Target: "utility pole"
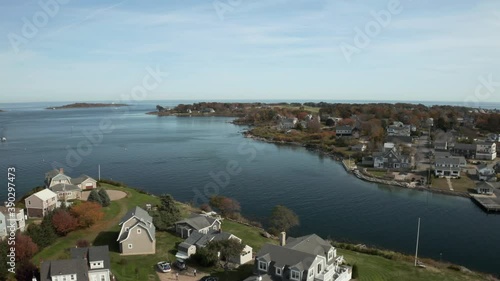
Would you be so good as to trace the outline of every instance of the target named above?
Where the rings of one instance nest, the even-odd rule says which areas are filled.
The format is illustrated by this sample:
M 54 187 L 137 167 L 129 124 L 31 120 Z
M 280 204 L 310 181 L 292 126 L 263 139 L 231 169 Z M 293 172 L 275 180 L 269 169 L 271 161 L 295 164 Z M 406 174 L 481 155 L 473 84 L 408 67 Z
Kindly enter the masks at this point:
M 416 244 L 415 261 L 415 267 L 417 266 L 418 256 L 419 239 L 420 225 L 420 218 L 418 218 L 418 222 L 417 235 Z

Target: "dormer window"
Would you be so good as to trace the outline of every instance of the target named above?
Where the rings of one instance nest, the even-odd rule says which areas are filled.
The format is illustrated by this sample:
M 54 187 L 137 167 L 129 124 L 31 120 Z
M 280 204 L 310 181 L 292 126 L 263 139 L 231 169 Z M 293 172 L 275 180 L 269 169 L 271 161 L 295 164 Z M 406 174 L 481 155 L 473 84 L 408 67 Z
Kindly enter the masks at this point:
M 282 274 L 282 269 L 278 267 L 276 267 L 276 275 L 281 276 Z
M 329 260 L 330 262 L 333 257 L 333 249 L 329 251 L 328 254 L 328 262 Z
M 291 279 L 294 280 L 300 280 L 300 272 L 296 270 L 291 270 Z
M 259 270 L 263 271 L 267 271 L 267 262 L 261 261 L 259 261 Z

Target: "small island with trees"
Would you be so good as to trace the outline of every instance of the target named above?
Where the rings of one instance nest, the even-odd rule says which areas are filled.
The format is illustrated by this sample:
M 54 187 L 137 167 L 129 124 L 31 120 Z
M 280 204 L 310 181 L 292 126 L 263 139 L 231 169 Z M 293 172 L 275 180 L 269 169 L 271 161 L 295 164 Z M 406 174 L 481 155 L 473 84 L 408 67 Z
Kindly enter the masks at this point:
M 69 109 L 90 108 L 109 107 L 118 107 L 129 106 L 126 104 L 106 103 L 71 103 L 73 104 L 62 105 L 64 106 L 50 107 L 45 108 L 48 109 Z

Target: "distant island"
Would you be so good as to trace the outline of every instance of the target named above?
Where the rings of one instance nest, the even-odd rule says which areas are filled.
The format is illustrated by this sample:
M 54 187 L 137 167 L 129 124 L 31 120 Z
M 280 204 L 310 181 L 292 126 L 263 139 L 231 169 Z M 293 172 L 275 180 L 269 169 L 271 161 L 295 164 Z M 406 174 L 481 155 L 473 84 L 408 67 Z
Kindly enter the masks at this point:
M 125 104 L 105 103 L 72 103 L 74 104 L 70 104 L 56 107 L 49 107 L 45 109 L 63 109 L 82 108 L 89 108 L 108 107 L 119 107 L 127 106 L 129 105 Z

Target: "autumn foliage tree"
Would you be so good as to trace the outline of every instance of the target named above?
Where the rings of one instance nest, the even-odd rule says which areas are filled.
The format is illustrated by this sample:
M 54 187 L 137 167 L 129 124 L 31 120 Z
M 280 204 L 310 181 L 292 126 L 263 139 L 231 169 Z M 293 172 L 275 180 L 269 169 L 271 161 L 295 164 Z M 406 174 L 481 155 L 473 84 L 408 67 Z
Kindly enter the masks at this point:
M 78 228 L 79 224 L 78 219 L 69 213 L 67 210 L 60 209 L 54 212 L 52 219 L 52 223 L 57 233 L 58 234 L 63 236 L 72 231 Z
M 230 198 L 222 196 L 212 196 L 210 199 L 209 204 L 214 208 L 220 211 L 221 215 L 228 217 L 232 217 L 236 215 L 240 212 L 241 208 L 239 203 L 237 200 Z
M 84 228 L 92 225 L 101 220 L 104 216 L 104 212 L 102 211 L 102 207 L 99 203 L 93 202 L 86 202 L 71 206 L 70 212 L 73 216 L 77 218 L 79 226 Z
M 16 259 L 20 261 L 28 261 L 37 253 L 38 249 L 38 247 L 29 236 L 25 235 L 21 233 L 17 233 L 16 236 L 15 240 L 16 244 L 15 251 L 16 255 Z

